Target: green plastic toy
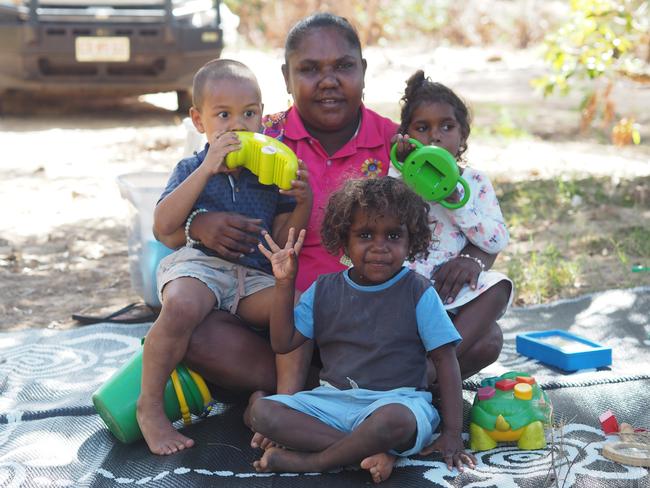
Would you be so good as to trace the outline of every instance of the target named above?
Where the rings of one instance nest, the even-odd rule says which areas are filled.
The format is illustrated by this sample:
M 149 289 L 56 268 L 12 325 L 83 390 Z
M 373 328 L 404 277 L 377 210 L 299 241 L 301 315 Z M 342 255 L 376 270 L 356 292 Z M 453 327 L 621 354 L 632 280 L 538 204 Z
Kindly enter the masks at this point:
M 470 412 L 470 448 L 475 451 L 482 451 L 496 448 L 497 442 L 516 441 L 519 449 L 532 450 L 546 448 L 545 426 L 550 424 L 552 407 L 545 393 L 538 385 L 533 377 L 526 373 L 516 372 L 509 372 L 497 377 L 492 377 L 482 380 Z
M 456 160 L 446 149 L 436 146 L 425 146 L 414 138 L 408 141 L 416 146 L 403 163 L 397 161 L 397 143 L 393 145 L 390 155 L 391 161 L 396 168 L 402 173 L 404 181 L 417 193 L 427 201 L 434 201 L 449 209 L 456 209 L 465 205 L 470 198 L 470 189 L 465 179 L 460 175 Z M 464 196 L 460 201 L 456 202 L 445 201 L 454 191 L 459 182 L 464 189 Z
M 92 395 L 92 400 L 96 410 L 113 435 L 122 442 L 130 443 L 142 438 L 142 433 L 136 418 L 136 404 L 141 391 L 142 363 L 142 347 L 134 356 L 128 361 Z M 172 373 L 165 387 L 163 394 L 163 408 L 168 419 L 172 422 L 183 418 L 183 424 L 188 425 L 192 423 L 192 414 L 200 417 L 206 415 L 212 407 L 213 401 L 207 386 L 202 377 L 181 363 Z
M 226 164 L 230 169 L 243 166 L 259 177 L 259 182 L 266 185 L 276 184 L 279 188 L 286 190 L 291 189 L 291 181 L 296 179 L 298 166 L 297 157 L 291 149 L 277 139 L 258 133 L 240 131 L 236 132 L 243 146 L 240 150 L 229 153 L 226 157 Z

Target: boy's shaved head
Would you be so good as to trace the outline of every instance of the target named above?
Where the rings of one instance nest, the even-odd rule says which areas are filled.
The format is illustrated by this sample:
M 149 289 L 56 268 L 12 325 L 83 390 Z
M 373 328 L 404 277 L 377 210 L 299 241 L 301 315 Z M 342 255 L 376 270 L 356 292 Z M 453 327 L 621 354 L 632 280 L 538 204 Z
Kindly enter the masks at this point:
M 193 79 L 193 105 L 196 109 L 200 110 L 204 101 L 204 95 L 205 89 L 208 84 L 220 81 L 226 79 L 248 81 L 252 83 L 256 88 L 261 98 L 261 94 L 257 80 L 252 71 L 244 64 L 238 61 L 227 59 L 215 59 L 207 63 L 197 71 Z

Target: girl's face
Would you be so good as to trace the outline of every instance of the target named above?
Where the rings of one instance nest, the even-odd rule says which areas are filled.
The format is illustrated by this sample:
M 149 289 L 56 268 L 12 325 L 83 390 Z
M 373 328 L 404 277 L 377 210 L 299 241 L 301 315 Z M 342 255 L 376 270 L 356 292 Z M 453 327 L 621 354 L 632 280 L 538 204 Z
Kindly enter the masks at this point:
M 416 107 L 412 115 L 411 121 L 407 129 L 408 135 L 425 145 L 434 145 L 442 147 L 452 154 L 454 157 L 458 157 L 461 143 L 464 142 L 461 126 L 454 115 L 454 110 L 452 106 L 445 102 L 425 102 Z
M 384 283 L 393 277 L 401 270 L 409 250 L 409 237 L 406 225 L 402 224 L 395 215 L 384 215 L 358 208 L 352 213 L 352 221 L 346 251 L 354 266 L 350 271 L 350 277 L 356 283 L 362 285 L 374 285 Z
M 324 27 L 315 29 L 305 35 L 297 48 L 289 55 L 287 63 L 282 68 L 288 93 L 292 95 L 296 108 L 307 127 L 323 131 L 337 131 L 357 123 L 358 112 L 362 99 L 366 63 L 356 48 L 350 45 L 337 28 Z

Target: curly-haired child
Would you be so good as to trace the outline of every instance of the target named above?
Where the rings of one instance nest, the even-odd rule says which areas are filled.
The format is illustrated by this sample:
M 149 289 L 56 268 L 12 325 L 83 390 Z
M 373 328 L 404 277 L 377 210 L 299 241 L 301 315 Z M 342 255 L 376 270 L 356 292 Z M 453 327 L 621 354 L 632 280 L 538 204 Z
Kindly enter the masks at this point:
M 320 276 L 304 293 L 294 311 L 294 294 L 298 255 L 304 240 L 303 230 L 295 242 L 293 230 L 282 249 L 266 234 L 268 249 L 260 244 L 259 248 L 271 262 L 275 279 L 274 296 L 270 324 L 272 348 L 278 353 L 287 353 L 312 338 L 318 346 L 323 366 L 320 375 L 321 387 L 291 395 L 276 395 L 258 399 L 251 408 L 252 428 L 275 443 L 289 448 L 269 447 L 254 465 L 258 471 L 316 472 L 352 464 L 385 452 L 403 456 L 440 450 L 449 467 L 474 466 L 475 458 L 464 450 L 462 438 L 462 403 L 460 371 L 455 350 L 460 338 L 429 280 L 403 266 L 404 262 L 426 254 L 430 239 L 427 204 L 401 181 L 387 178 L 350 180 L 329 199 L 321 231 L 323 245 L 332 253 L 344 251 L 353 264 L 349 270 Z M 427 388 L 427 355 L 438 370 L 441 396 L 439 417 Z M 433 433 L 441 418 L 443 433 L 433 442 Z M 374 482 L 383 481 L 382 474 L 372 472 Z
M 504 274 L 489 270 L 499 252 L 508 244 L 509 234 L 495 192 L 486 174 L 478 170 L 465 166 L 459 168 L 470 189 L 470 198 L 467 204 L 453 211 L 432 201 L 429 214 L 432 242 L 427 258 L 415 261 L 410 267 L 432 281 L 463 340 L 456 350 L 463 378 L 469 377 L 498 359 L 503 343 L 502 333 L 496 321 L 504 314 L 512 299 L 513 284 Z M 470 132 L 470 116 L 467 106 L 451 89 L 426 77 L 420 69 L 408 79 L 402 102 L 400 133 L 397 137 L 398 155 L 404 157 L 414 148 L 407 140 L 413 138 L 425 145 L 435 145 L 446 149 L 461 163 Z M 435 383 L 440 374 L 430 370 L 430 382 Z M 457 189 L 451 200 L 462 198 Z

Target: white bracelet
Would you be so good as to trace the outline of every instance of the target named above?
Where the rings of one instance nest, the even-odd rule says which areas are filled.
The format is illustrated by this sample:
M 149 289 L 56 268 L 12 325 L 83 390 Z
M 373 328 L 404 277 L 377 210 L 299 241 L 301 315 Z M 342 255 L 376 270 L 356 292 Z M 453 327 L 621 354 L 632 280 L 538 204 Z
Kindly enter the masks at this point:
M 185 228 L 186 246 L 189 247 L 193 247 L 201 244 L 199 240 L 195 240 L 191 238 L 190 233 L 190 227 L 194 218 L 199 214 L 209 212 L 203 208 L 198 208 L 191 213 L 188 218 L 185 224 Z
M 467 258 L 472 260 L 478 264 L 482 272 L 485 270 L 485 266 L 481 259 L 477 257 L 469 255 L 470 254 L 459 254 L 458 257 L 463 258 Z

